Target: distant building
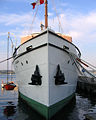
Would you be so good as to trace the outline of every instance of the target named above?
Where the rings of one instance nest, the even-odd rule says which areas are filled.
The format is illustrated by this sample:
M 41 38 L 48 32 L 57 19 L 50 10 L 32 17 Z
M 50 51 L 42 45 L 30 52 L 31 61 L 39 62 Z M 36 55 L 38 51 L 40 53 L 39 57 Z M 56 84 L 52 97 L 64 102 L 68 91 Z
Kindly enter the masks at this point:
M 7 74 L 7 70 L 0 70 L 0 74 Z M 16 73 L 12 70 L 8 70 L 8 74 L 14 74 Z

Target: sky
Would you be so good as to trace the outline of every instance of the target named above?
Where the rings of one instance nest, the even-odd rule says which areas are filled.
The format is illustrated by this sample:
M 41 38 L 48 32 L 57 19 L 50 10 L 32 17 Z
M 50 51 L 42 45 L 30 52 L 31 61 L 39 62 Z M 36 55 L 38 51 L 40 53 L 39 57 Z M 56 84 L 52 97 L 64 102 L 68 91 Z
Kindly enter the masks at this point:
M 95 66 L 96 66 L 96 0 L 48 0 L 48 26 L 56 32 L 60 32 L 63 34 L 72 36 L 73 43 L 80 49 L 82 56 L 81 58 L 86 61 L 90 63 Z M 20 45 L 20 40 L 22 36 L 28 35 L 35 32 L 40 32 L 40 25 L 41 21 L 44 25 L 44 4 L 40 5 L 33 10 L 31 4 L 32 3 L 36 1 L 37 0 L 0 0 L 0 61 L 6 58 L 7 48 L 8 31 L 9 33 L 10 31 L 10 36 L 13 41 L 14 45 L 16 46 Z M 6 62 L 1 64 L 0 65 L 0 69 L 6 69 Z M 12 55 L 12 51 L 11 42 L 10 40 L 10 56 Z M 58 19 L 59 18 L 60 23 L 59 25 Z M 33 16 L 37 15 L 36 16 L 36 17 Z M 37 10 L 37 14 L 36 12 Z

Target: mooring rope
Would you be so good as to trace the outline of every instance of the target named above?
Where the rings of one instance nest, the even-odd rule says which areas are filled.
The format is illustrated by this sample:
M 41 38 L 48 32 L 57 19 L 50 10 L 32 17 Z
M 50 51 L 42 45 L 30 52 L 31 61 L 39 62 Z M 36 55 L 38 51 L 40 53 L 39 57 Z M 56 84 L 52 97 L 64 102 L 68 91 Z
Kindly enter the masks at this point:
M 94 78 L 96 78 L 96 76 L 94 75 L 86 69 L 77 61 L 77 62 L 81 68 L 82 68 L 90 75 Z
M 82 59 L 81 60 L 86 63 L 92 67 L 96 69 L 96 66 L 93 65 L 86 61 Z
M 82 74 L 82 72 L 80 71 L 80 68 L 78 66 L 78 65 L 86 71 L 87 74 L 89 74 L 91 76 L 96 79 L 96 76 L 89 71 L 86 68 L 81 65 L 80 62 L 78 61 L 78 59 L 82 60 L 79 58 L 75 54 L 69 51 L 68 50 L 69 54 L 73 60 L 77 69 L 80 72 L 80 74 Z M 87 66 L 92 69 L 91 67 Z M 84 65 L 81 61 L 82 64 Z M 83 73 L 84 75 L 86 75 Z M 77 64 L 79 64 L 77 65 Z

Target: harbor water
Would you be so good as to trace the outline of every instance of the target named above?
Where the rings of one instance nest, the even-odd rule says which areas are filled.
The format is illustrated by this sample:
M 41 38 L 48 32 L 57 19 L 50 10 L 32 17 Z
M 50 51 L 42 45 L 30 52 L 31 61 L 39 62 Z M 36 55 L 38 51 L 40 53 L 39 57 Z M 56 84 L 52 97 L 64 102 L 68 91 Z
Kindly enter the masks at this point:
M 0 116 L 0 120 L 46 120 L 31 108 L 26 105 L 18 96 L 18 88 L 13 89 L 15 90 L 7 91 L 1 88 L 1 85 L 0 88 Z M 54 120 L 84 120 L 85 118 L 85 113 L 86 115 L 89 111 L 93 112 L 96 111 L 96 100 L 95 98 L 91 98 L 90 95 L 87 95 L 83 93 L 76 93 L 75 96 L 71 102 L 59 112 L 51 119 Z M 3 79 L 4 83 L 5 81 L 6 83 L 7 75 L 2 74 L 4 75 L 0 75 L 0 86 Z M 9 81 L 11 81 L 11 80 L 15 82 L 16 83 L 17 83 L 16 81 L 16 77 L 13 73 L 12 77 L 11 75 L 7 76 L 9 77 Z

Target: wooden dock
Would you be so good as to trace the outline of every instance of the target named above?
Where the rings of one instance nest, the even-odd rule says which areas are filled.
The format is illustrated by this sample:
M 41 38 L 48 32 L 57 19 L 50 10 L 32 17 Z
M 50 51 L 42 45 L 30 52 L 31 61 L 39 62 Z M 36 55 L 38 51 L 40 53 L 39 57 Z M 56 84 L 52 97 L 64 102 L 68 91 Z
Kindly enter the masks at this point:
M 78 78 L 77 87 L 77 91 L 81 91 L 80 90 L 84 92 L 86 92 L 92 95 L 96 95 L 96 79 L 94 78 L 92 78 L 84 76 L 79 76 Z

